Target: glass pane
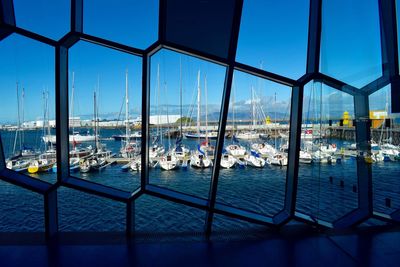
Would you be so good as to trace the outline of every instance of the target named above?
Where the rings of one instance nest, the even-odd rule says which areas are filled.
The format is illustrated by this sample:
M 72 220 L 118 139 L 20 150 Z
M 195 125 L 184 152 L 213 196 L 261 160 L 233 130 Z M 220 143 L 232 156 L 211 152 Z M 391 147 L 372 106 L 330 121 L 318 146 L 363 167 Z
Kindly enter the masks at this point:
M 234 80 L 232 89 L 226 129 L 227 136 L 221 162 L 221 167 L 217 200 L 224 203 L 266 215 L 272 216 L 280 211 L 283 207 L 285 192 L 287 165 L 287 156 L 289 129 L 290 110 L 291 88 L 241 72 L 237 71 L 234 74 Z
M 168 0 L 163 2 L 165 3 L 165 38 L 167 42 L 183 46 L 212 55 L 224 58 L 228 57 L 234 13 L 235 1 L 228 0 L 210 1 L 191 1 L 190 4 L 185 4 L 181 1 L 172 0 Z
M 40 195 L 27 190 L 2 181 L 0 179 L 0 232 L 44 232 L 44 226 L 43 197 Z
M 126 205 L 122 203 L 99 197 L 72 189 L 61 187 L 58 192 L 59 230 L 67 232 L 95 232 L 118 231 L 125 231 Z
M 104 47 L 85 42 L 78 42 L 69 52 L 69 91 L 70 169 L 73 175 L 81 178 L 128 191 L 136 189 L 140 183 L 140 175 L 136 172 L 131 172 L 129 166 L 130 158 L 140 153 L 141 92 L 141 59 L 137 57 Z
M 237 61 L 243 63 L 295 79 L 299 78 L 305 73 L 307 48 L 308 26 L 309 2 L 305 0 L 297 1 L 244 1 L 237 53 Z
M 203 235 L 194 235 L 197 233 L 203 233 L 204 229 L 205 211 L 157 198 L 146 195 L 142 195 L 139 199 L 135 201 L 135 229 L 139 237 L 143 234 L 145 236 L 152 235 L 156 236 L 158 241 L 160 237 L 164 236 L 165 238 L 172 237 L 184 240 L 192 239 L 196 237 L 202 239 Z M 176 235 L 176 233 L 180 233 L 180 237 Z
M 57 40 L 70 31 L 70 7 L 71 5 L 69 0 L 37 0 L 33 1 L 19 0 L 14 0 L 14 6 L 17 26 L 53 39 Z
M 358 207 L 357 181 L 357 168 L 356 161 L 357 153 L 355 147 L 355 130 L 352 124 L 354 117 L 354 103 L 352 96 L 317 82 L 310 82 L 305 86 L 303 102 L 303 108 L 299 175 L 297 205 L 297 210 L 315 218 L 331 222 L 350 212 Z
M 150 132 L 150 183 L 174 189 L 183 192 L 203 197 L 207 197 L 209 189 L 212 166 L 213 155 L 217 134 L 225 72 L 225 68 L 206 61 L 166 50 L 163 50 L 151 57 L 151 63 Z M 181 132 L 184 138 L 180 138 Z
M 7 168 L 55 183 L 56 177 L 52 171 L 55 164 L 56 154 L 55 148 L 46 143 L 42 136 L 51 133 L 55 134 L 55 111 L 54 48 L 21 36 L 13 34 L 0 43 L 0 90 L 2 98 L 2 107 L 0 113 L 1 134 L 6 161 Z
M 400 158 L 399 135 L 399 118 L 397 114 L 391 113 L 391 88 L 390 85 L 369 96 L 371 127 L 371 151 L 375 159 L 372 165 L 372 169 L 374 201 L 374 210 L 383 213 L 389 214 L 400 208 L 400 183 L 398 178 L 400 175 L 400 169 L 399 162 Z
M 374 0 L 358 0 L 354 1 L 338 0 L 324 0 L 322 7 L 322 29 L 321 52 L 321 72 L 336 78 L 356 87 L 361 87 L 373 81 L 382 75 L 382 70 L 380 36 L 380 31 L 378 1 Z
M 140 1 L 138 0 L 121 0 L 117 1 L 97 0 L 84 0 L 84 32 L 88 34 L 118 42 L 128 45 L 144 49 L 146 48 L 158 39 L 158 9 L 159 1 L 155 0 Z
M 255 239 L 260 241 L 260 238 L 266 238 L 270 233 L 268 230 L 269 228 L 265 226 L 248 222 L 218 214 L 214 214 L 213 223 L 212 233 L 211 237 L 210 237 L 212 241 L 222 241 L 243 240 L 244 235 L 247 240 Z
M 399 19 L 400 13 L 400 5 L 398 0 L 396 0 L 396 11 L 397 31 L 397 41 L 398 49 L 399 65 L 399 72 L 400 70 L 400 27 Z

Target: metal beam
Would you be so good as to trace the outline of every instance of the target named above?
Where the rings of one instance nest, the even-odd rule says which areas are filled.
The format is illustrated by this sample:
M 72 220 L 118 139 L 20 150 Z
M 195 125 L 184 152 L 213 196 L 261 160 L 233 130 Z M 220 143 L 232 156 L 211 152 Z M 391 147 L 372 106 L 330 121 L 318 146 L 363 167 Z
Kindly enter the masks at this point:
M 56 141 L 57 161 L 57 180 L 60 181 L 68 178 L 69 174 L 69 129 L 68 106 L 68 49 L 62 46 L 57 46 L 55 50 L 55 65 L 56 99 L 56 135 L 57 143 Z
M 83 0 L 71 0 L 71 32 L 74 32 L 83 33 Z
M 296 85 L 297 81 L 291 79 L 280 75 L 263 70 L 244 64 L 236 62 L 235 63 L 235 69 L 255 76 L 275 82 L 281 84 L 292 87 Z
M 301 134 L 303 103 L 304 86 L 300 86 L 292 88 L 291 106 L 290 123 L 289 145 L 288 160 L 287 174 L 285 190 L 285 199 L 284 210 L 274 217 L 274 221 L 278 224 L 282 224 L 290 220 L 294 215 L 296 207 L 297 190 L 298 184 L 299 157 L 300 145 L 301 141 L 300 138 Z
M 218 183 L 220 168 L 220 164 L 224 143 L 226 126 L 229 108 L 230 97 L 233 79 L 237 46 L 243 5 L 243 0 L 236 0 L 235 5 L 233 21 L 231 31 L 231 37 L 228 55 L 228 62 L 229 64 L 226 71 L 224 87 L 221 106 L 217 140 L 214 158 L 214 163 L 213 167 L 208 200 L 208 210 L 206 214 L 205 225 L 205 232 L 208 237 L 211 234 L 213 217 L 213 213 L 216 202 Z
M 66 180 L 62 181 L 61 185 L 70 188 L 85 192 L 91 194 L 117 201 L 125 203 L 129 201 L 131 194 L 128 192 L 111 187 L 89 181 L 74 177 L 70 177 Z
M 50 190 L 52 189 L 53 185 L 50 183 L 34 178 L 12 171 L 6 168 L 4 168 L 0 173 L 0 179 L 7 182 L 23 188 L 40 194 L 44 194 Z
M 346 83 L 329 76 L 322 73 L 315 73 L 314 76 L 314 80 L 316 80 L 320 81 L 329 86 L 338 90 L 354 96 L 355 95 L 365 94 L 366 93 L 357 88 Z
M 251 211 L 241 209 L 233 207 L 220 203 L 216 203 L 214 208 L 214 212 L 225 216 L 238 219 L 249 222 L 263 225 L 271 227 L 275 227 L 274 223 L 272 218 L 265 216 L 261 214 L 255 213 Z
M 398 45 L 397 27 L 396 10 L 396 0 L 380 0 L 379 3 L 380 27 L 381 35 L 382 63 L 382 67 L 383 75 L 389 78 L 392 82 L 391 91 L 392 113 L 400 113 L 400 95 L 399 68 Z
M 399 75 L 399 63 L 397 47 L 398 43 L 397 36 L 396 6 L 396 0 L 379 0 L 380 32 L 381 30 L 381 44 L 382 66 L 382 71 L 384 76 L 393 77 Z
M 122 52 L 130 54 L 137 56 L 143 56 L 145 53 L 145 51 L 141 49 L 136 48 L 119 43 L 105 39 L 98 37 L 82 33 L 78 35 L 80 40 L 86 41 L 94 44 L 102 46 Z
M 159 18 L 158 33 L 158 41 L 162 43 L 166 40 L 166 11 L 167 13 L 166 6 L 166 0 L 159 0 L 159 15 L 158 20 Z
M 6 167 L 4 151 L 2 143 L 2 138 L 0 133 L 0 172 L 4 170 L 5 168 L 6 170 Z
M 386 86 L 390 84 L 390 80 L 389 77 L 383 76 L 381 76 L 381 77 L 371 82 L 360 89 L 362 91 L 366 93 L 364 94 L 370 95 L 381 89 Z
M 142 112 L 141 116 L 142 120 L 141 125 L 141 131 L 142 135 L 141 144 L 141 189 L 144 190 L 146 186 L 149 182 L 149 150 L 150 138 L 149 121 L 150 95 L 150 57 L 146 54 L 142 59 Z
M 52 238 L 57 234 L 58 230 L 58 217 L 57 196 L 57 189 L 54 189 L 44 194 L 44 204 L 45 226 L 45 234 L 47 239 L 51 239 Z
M 128 237 L 132 236 L 135 232 L 135 202 L 133 201 L 129 201 L 126 205 L 126 234 Z
M 187 55 L 191 56 L 207 61 L 224 66 L 227 66 L 229 63 L 227 59 L 210 54 L 205 52 L 199 51 L 189 47 L 165 41 L 162 44 L 163 48 L 176 52 Z
M 319 72 L 320 56 L 321 39 L 322 9 L 322 0 L 310 0 L 309 18 L 308 33 L 308 41 L 307 60 L 306 73 L 315 73 Z
M 153 185 L 147 185 L 145 190 L 145 194 L 171 201 L 177 203 L 196 208 L 204 210 L 206 210 L 208 206 L 208 201 L 205 199 L 179 192 L 169 189 Z
M 8 25 L 11 26 L 16 26 L 15 14 L 14 9 L 13 0 L 3 0 L 1 1 L 0 2 L 0 26 Z
M 56 46 L 57 44 L 58 43 L 54 40 L 38 34 L 18 27 L 10 27 L 12 30 L 14 32 L 21 35 L 48 45 L 52 46 Z

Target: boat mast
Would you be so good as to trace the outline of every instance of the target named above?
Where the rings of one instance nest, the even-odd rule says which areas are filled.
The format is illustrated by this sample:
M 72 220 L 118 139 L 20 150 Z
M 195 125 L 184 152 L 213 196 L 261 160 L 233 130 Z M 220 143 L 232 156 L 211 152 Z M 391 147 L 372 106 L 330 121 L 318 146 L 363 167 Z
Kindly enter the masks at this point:
M 235 104 L 234 106 L 235 100 L 235 90 L 234 75 L 233 78 L 233 84 L 232 88 L 233 86 L 232 103 L 232 136 L 236 135 L 235 134 Z
M 24 97 L 25 93 L 24 91 L 24 87 L 22 88 L 21 105 L 21 111 L 22 115 L 21 124 L 21 136 L 22 142 L 21 140 L 22 144 L 26 143 L 24 141 L 24 133 L 23 129 L 24 125 L 23 127 L 24 121 Z
M 128 87 L 128 69 L 126 69 L 126 73 L 125 82 L 126 82 L 125 87 L 125 113 L 126 129 L 125 136 L 126 146 L 128 146 L 130 142 L 130 135 L 129 118 L 129 104 Z
M 199 140 L 200 142 L 200 111 L 201 99 L 200 82 L 200 70 L 198 71 L 197 84 L 197 132 Z
M 98 150 L 98 142 L 97 125 L 97 116 L 96 99 L 96 91 L 94 91 L 94 122 L 95 138 L 95 152 L 99 151 Z
M 15 154 L 16 147 L 17 143 L 18 135 L 19 135 L 20 123 L 20 116 L 19 101 L 19 97 L 18 82 L 16 82 L 16 88 L 17 104 L 17 129 L 15 133 L 15 136 L 13 148 L 13 154 Z
M 254 88 L 252 85 L 251 89 L 252 99 L 251 101 L 252 105 L 252 117 L 253 123 L 252 121 L 253 126 L 253 130 L 255 130 L 256 126 L 255 128 L 256 124 L 255 115 L 255 105 L 254 92 Z
M 70 122 L 72 118 L 72 129 L 73 145 L 74 150 L 75 148 L 75 136 L 74 131 L 75 133 L 74 124 L 75 126 L 74 119 L 74 101 L 74 90 L 75 92 L 74 83 L 74 72 L 72 72 L 72 84 L 71 97 L 71 101 L 70 105 L 71 107 Z
M 205 74 L 205 102 L 206 108 L 205 112 L 206 128 L 206 141 L 208 147 L 208 105 L 207 88 L 207 79 Z
M 46 101 L 46 94 L 44 89 L 42 94 L 43 100 L 43 123 L 42 130 L 43 136 L 45 136 L 46 128 L 46 123 L 45 123 L 47 119 L 46 116 L 46 111 L 47 107 L 45 106 L 47 106 Z M 47 142 L 44 142 L 44 152 L 47 151 Z
M 180 56 L 180 135 L 181 139 L 183 136 L 182 129 L 183 123 L 182 119 L 183 120 L 182 100 L 183 89 L 182 84 L 182 59 Z
M 157 138 L 160 138 L 161 143 L 162 143 L 162 139 L 161 141 L 162 135 L 160 137 L 160 67 L 158 63 L 157 68 L 157 98 L 156 96 L 157 102 Z
M 276 108 L 277 110 L 276 101 L 276 91 L 275 93 L 275 100 L 274 98 L 275 104 L 274 103 L 275 108 L 274 106 L 275 112 L 274 111 L 275 115 L 275 132 L 274 137 L 275 135 L 274 141 L 275 145 L 275 149 L 277 149 L 277 113 Z
M 167 125 L 168 141 L 168 151 L 170 150 L 171 144 L 171 135 L 170 130 L 169 113 L 167 97 L 168 96 L 167 89 L 167 85 L 165 81 L 164 82 L 164 89 L 166 97 L 166 109 L 167 121 Z

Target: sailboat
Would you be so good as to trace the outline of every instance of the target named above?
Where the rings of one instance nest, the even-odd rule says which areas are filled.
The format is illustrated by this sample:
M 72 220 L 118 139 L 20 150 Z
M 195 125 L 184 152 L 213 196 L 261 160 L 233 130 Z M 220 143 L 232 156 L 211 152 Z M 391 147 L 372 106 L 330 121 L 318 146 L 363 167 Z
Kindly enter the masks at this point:
M 110 164 L 107 163 L 107 159 L 111 158 L 113 155 L 111 151 L 106 149 L 99 141 L 98 134 L 98 108 L 97 104 L 96 91 L 94 91 L 94 120 L 95 142 L 95 149 L 92 155 L 88 157 L 79 160 L 79 166 L 80 172 L 85 173 L 92 171 L 100 171 L 104 168 Z
M 174 151 L 171 148 L 171 137 L 172 136 L 168 135 L 168 152 L 164 155 L 162 155 L 159 159 L 159 164 L 161 169 L 163 170 L 167 170 L 167 171 L 175 169 L 179 167 L 179 160 L 175 155 Z M 167 112 L 167 116 L 168 132 L 170 131 L 169 115 L 168 110 L 168 103 L 166 103 Z M 164 82 L 164 86 L 166 95 L 168 95 L 167 92 L 167 87 L 165 83 Z
M 183 103 L 182 99 L 183 95 L 182 76 L 182 64 L 180 60 L 180 119 L 180 128 L 179 135 L 176 140 L 175 142 L 175 146 L 172 150 L 173 155 L 180 161 L 180 165 L 184 168 L 186 168 L 188 164 L 187 163 L 187 158 L 190 157 L 190 149 L 182 143 L 183 135 Z
M 233 87 L 233 92 L 232 111 L 232 144 L 228 145 L 225 149 L 227 153 L 235 157 L 243 157 L 246 153 L 246 148 L 243 146 L 241 146 L 239 140 L 236 138 L 235 127 L 235 87 Z
M 206 141 L 200 144 L 198 144 L 197 150 L 193 152 L 190 158 L 190 164 L 192 167 L 199 168 L 207 168 L 212 166 L 212 161 L 208 158 L 207 151 L 204 150 L 208 148 L 208 143 L 207 134 L 204 136 L 206 137 Z M 201 98 L 200 77 L 200 70 L 198 71 L 197 84 L 197 135 L 200 142 L 200 126 L 201 108 L 200 110 L 201 104 Z
M 97 136 L 91 135 L 88 133 L 85 135 L 80 134 L 79 132 L 75 132 L 74 127 L 74 122 L 73 124 L 72 122 L 73 126 L 72 134 L 69 135 L 69 143 L 79 144 L 80 143 L 87 142 L 91 142 L 95 141 L 96 137 Z M 74 95 L 75 91 L 74 78 L 74 71 L 72 74 L 72 83 L 71 98 L 71 102 L 70 107 L 71 105 L 71 114 L 70 119 L 73 119 Z M 53 135 L 49 133 L 48 134 L 43 136 L 42 139 L 45 143 L 49 143 L 53 145 L 57 144 L 56 143 L 56 135 Z
M 51 143 L 49 148 L 46 142 L 44 144 L 44 151 L 41 155 L 40 154 L 38 159 L 32 160 L 31 161 L 28 167 L 28 172 L 30 173 L 45 172 L 51 170 L 54 165 L 55 165 L 56 161 L 56 151 Z M 49 118 L 48 94 L 49 93 L 44 91 L 43 94 L 44 111 L 43 118 L 43 133 L 47 132 L 46 131 L 46 124 L 48 125 L 47 130 L 48 134 L 50 131 L 48 118 Z
M 32 159 L 39 154 L 31 149 L 25 147 L 24 140 L 23 128 L 21 126 L 20 112 L 22 113 L 22 125 L 25 117 L 23 116 L 24 112 L 23 110 L 24 104 L 24 87 L 22 90 L 21 103 L 21 107 L 22 111 L 20 111 L 20 100 L 19 94 L 18 81 L 16 84 L 17 106 L 17 117 L 18 119 L 17 124 L 17 128 L 15 134 L 13 149 L 12 156 L 6 160 L 6 168 L 18 172 L 23 172 L 27 170 Z M 17 143 L 19 140 L 19 149 L 17 153 Z
M 246 165 L 257 168 L 262 168 L 264 167 L 266 162 L 259 154 L 252 150 L 251 149 L 251 153 L 246 155 L 245 154 L 244 160 L 246 164 Z
M 129 119 L 129 107 L 128 86 L 128 70 L 126 70 L 125 85 L 125 136 L 123 136 L 122 141 L 122 145 L 120 151 L 120 155 L 124 158 L 131 158 L 140 152 L 139 147 L 137 142 L 133 142 L 131 141 L 131 137 Z
M 226 168 L 228 169 L 234 167 L 237 162 L 236 158 L 231 155 L 225 150 L 223 150 L 222 153 L 221 162 L 220 164 L 222 168 Z
M 259 139 L 259 133 L 257 133 L 255 129 L 256 125 L 256 109 L 254 95 L 254 89 L 255 88 L 251 87 L 251 105 L 252 123 L 252 128 L 251 130 L 242 132 L 237 134 L 236 137 L 237 139 L 250 140 Z

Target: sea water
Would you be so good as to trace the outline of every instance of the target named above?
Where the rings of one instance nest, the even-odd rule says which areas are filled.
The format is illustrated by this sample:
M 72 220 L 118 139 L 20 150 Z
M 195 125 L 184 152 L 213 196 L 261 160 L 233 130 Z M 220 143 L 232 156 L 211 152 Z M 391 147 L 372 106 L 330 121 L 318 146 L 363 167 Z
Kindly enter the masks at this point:
M 314 217 L 331 222 L 357 208 L 359 191 L 357 179 L 357 166 L 355 158 L 346 158 L 335 164 L 300 164 L 296 206 L 297 210 Z M 267 165 L 261 169 L 247 167 L 243 168 L 221 169 L 219 179 L 216 201 L 268 216 L 273 216 L 284 208 L 287 167 Z M 88 194 L 72 189 L 61 187 L 58 191 L 59 226 L 61 231 L 125 231 L 125 204 Z M 150 196 L 141 196 L 135 203 L 135 229 L 140 232 L 201 232 L 204 226 L 205 212 L 200 210 Z M 4 182 L 0 181 L 0 231 L 44 231 L 43 196 Z M 164 172 L 160 168 L 150 169 L 150 183 L 173 190 L 207 199 L 210 187 L 212 169 L 196 169 L 190 168 Z M 382 162 L 371 165 L 372 171 L 374 211 L 390 213 L 400 207 L 400 162 Z M 86 180 L 131 192 L 140 187 L 140 172 L 121 172 L 121 165 L 115 164 L 106 168 L 101 172 L 83 174 L 78 172 L 73 175 Z M 214 223 L 214 229 L 251 228 L 252 224 L 235 220 L 217 214 Z M 44 149 L 44 145 L 41 141 L 42 131 L 24 131 L 24 144 L 28 147 Z M 15 132 L 2 131 L 1 134 L 5 156 L 11 156 L 13 148 Z M 57 180 L 54 172 L 30 175 L 37 179 L 41 179 L 53 183 Z M 113 152 L 118 153 L 122 143 L 114 140 L 101 140 Z M 120 134 L 121 130 L 101 129 L 101 137 L 106 139 L 115 134 Z M 184 139 L 183 143 L 195 150 L 197 146 L 197 140 Z M 174 145 L 175 139 L 164 138 L 163 142 L 166 147 Z M 339 148 L 345 145 L 341 140 L 329 140 L 336 143 Z M 390 208 L 387 204 L 387 198 L 391 201 Z M 229 144 L 232 140 L 226 140 L 224 144 Z M 246 147 L 251 144 L 242 142 Z

